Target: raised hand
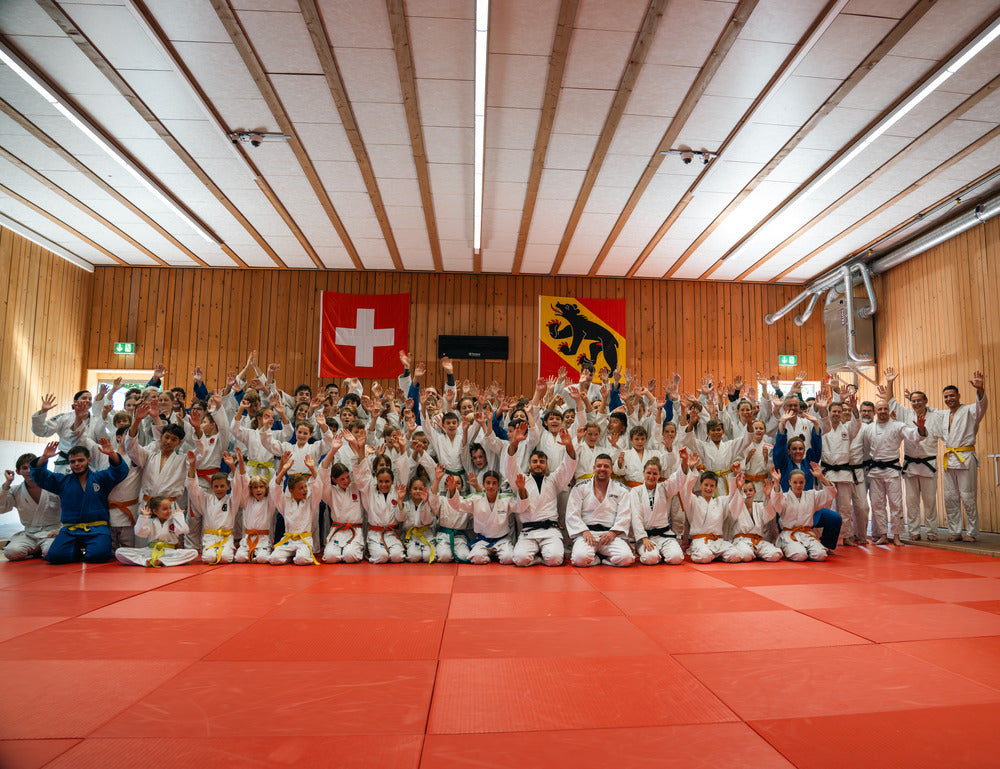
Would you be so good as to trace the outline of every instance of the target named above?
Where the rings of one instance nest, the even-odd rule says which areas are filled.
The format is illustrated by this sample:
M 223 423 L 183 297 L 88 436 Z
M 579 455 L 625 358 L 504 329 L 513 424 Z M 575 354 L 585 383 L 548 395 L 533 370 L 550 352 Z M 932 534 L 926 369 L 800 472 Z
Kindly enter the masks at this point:
M 4 471 L 5 482 L 4 487 L 9 488 L 16 475 L 14 471 L 8 469 Z
M 192 378 L 195 383 L 203 382 L 204 378 L 202 367 L 200 365 L 196 365 L 192 373 Z
M 45 461 L 57 455 L 58 451 L 59 441 L 53 441 L 46 444 L 42 454 L 42 459 Z
M 103 437 L 97 441 L 101 453 L 110 457 L 116 454 L 117 452 L 113 446 L 109 438 Z
M 891 383 L 897 379 L 899 375 L 897 371 L 892 367 L 886 367 L 883 371 L 883 376 L 887 382 Z
M 400 361 L 406 370 L 410 370 L 410 361 L 409 352 L 405 350 L 399 350 L 399 357 Z
M 154 368 L 153 377 L 155 379 L 161 379 L 169 372 L 163 362 L 159 363 L 155 364 Z
M 413 378 L 418 379 L 423 376 L 426 372 L 426 365 L 423 361 L 417 364 L 413 370 Z
M 186 455 L 190 467 L 194 468 L 196 463 L 196 454 L 194 450 L 189 450 Z
M 977 392 L 977 394 L 981 396 L 984 390 L 985 379 L 983 373 L 977 369 L 973 374 L 970 383 Z
M 526 476 L 522 473 L 518 473 L 515 478 L 515 486 L 519 492 L 526 492 Z
M 448 356 L 443 356 L 440 360 L 440 364 L 442 368 L 446 374 L 453 374 L 454 370 L 453 362 L 451 360 Z

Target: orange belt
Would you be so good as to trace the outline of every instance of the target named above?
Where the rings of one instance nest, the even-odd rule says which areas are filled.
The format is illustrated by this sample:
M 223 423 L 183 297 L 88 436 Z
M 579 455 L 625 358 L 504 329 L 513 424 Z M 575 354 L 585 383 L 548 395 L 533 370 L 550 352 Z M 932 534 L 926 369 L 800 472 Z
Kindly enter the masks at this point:
M 744 475 L 744 480 L 752 482 L 761 482 L 766 481 L 769 475 L 766 473 L 756 475 L 748 474 Z
M 627 486 L 630 488 L 634 488 L 643 485 L 643 481 L 626 481 Z
M 791 538 L 796 541 L 798 541 L 794 534 L 799 533 L 807 533 L 815 539 L 817 538 L 812 530 L 812 526 L 797 526 L 799 527 L 787 528 L 783 528 L 782 532 L 791 532 Z
M 764 540 L 762 536 L 750 533 L 742 533 L 735 535 L 735 538 L 746 538 L 750 539 L 753 546 L 757 545 Z
M 245 529 L 244 532 L 245 541 L 247 542 L 248 552 L 251 556 L 255 550 L 256 550 L 261 536 L 270 536 L 270 530 L 250 529 Z
M 115 508 L 127 516 L 132 524 L 133 526 L 135 523 L 135 519 L 134 515 L 130 509 L 130 507 L 137 505 L 139 501 L 139 499 L 132 500 L 123 502 L 119 502 L 108 500 L 109 507 Z
M 351 543 L 357 535 L 356 528 L 362 525 L 361 523 L 341 523 L 333 521 L 332 524 L 332 530 L 330 536 L 331 538 L 337 533 L 344 530 L 350 530 L 351 534 L 351 538 L 347 544 Z
M 216 469 L 196 469 L 196 474 L 199 478 L 206 479 L 210 479 L 218 470 Z
M 701 534 L 693 535 L 691 537 L 692 540 L 697 539 L 705 539 L 706 542 L 721 539 L 718 535 L 710 533 L 705 534 Z

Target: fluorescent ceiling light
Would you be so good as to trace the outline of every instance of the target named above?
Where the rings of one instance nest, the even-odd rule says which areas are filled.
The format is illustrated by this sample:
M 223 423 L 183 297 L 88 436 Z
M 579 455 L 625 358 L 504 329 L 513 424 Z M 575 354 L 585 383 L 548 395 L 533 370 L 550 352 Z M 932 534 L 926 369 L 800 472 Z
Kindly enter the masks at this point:
M 477 0 L 476 9 L 475 62 L 475 124 L 474 185 L 474 222 L 473 245 L 475 252 L 479 252 L 481 247 L 483 203 L 484 153 L 487 51 L 489 0 Z
M 86 260 L 22 224 L 0 213 L 0 225 L 17 233 L 29 241 L 33 242 L 67 261 L 89 272 L 94 272 L 94 266 Z
M 191 228 L 210 244 L 220 245 L 217 239 L 202 226 L 196 222 L 153 182 L 141 172 L 124 155 L 102 138 L 82 116 L 74 110 L 61 102 L 51 90 L 10 53 L 6 46 L 0 43 L 0 60 L 9 67 L 26 83 L 43 97 L 50 104 L 103 151 Z

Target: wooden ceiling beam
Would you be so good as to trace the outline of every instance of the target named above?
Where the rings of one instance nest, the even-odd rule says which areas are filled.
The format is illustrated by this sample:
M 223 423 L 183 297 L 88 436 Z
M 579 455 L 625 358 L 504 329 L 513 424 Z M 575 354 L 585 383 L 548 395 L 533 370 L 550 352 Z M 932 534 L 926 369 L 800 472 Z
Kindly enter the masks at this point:
M 39 206 L 9 188 L 0 182 L 0 192 L 52 222 L 120 265 L 126 267 L 132 266 L 110 251 Z
M 176 140 L 168 130 L 114 67 L 82 32 L 55 0 L 36 0 L 37 3 L 98 70 L 115 88 L 129 104 L 178 157 L 217 198 L 222 194 L 180 142 Z M 211 228 L 161 184 L 161 191 L 181 210 L 207 232 L 221 245 L 222 241 Z M 156 178 L 104 132 L 100 132 L 104 140 L 113 145 L 150 179 Z M 204 261 L 194 258 L 195 262 L 204 266 Z M 237 259 L 239 266 L 247 267 L 242 261 Z
M 642 23 L 634 41 L 627 63 L 621 77 L 575 203 L 569 218 L 550 273 L 558 274 L 590 194 L 594 186 L 633 89 L 643 66 L 650 47 L 669 0 L 650 0 Z
M 862 138 L 908 99 L 927 85 L 928 78 L 925 77 L 903 93 L 855 136 L 844 148 L 825 163 L 769 214 L 757 223 L 705 272 L 699 277 L 709 277 L 722 267 L 726 260 L 736 253 L 762 228 L 786 211 L 806 193 L 812 183 L 838 162 L 846 151 L 856 146 Z M 945 56 L 944 61 L 952 58 L 990 23 L 997 18 L 995 14 L 989 21 L 960 43 Z M 932 0 L 920 0 L 911 10 L 900 24 L 908 21 L 911 14 L 922 14 L 928 10 L 924 6 Z M 745 274 L 755 269 L 765 262 L 767 258 L 761 257 L 742 272 Z M 862 75 L 868 74 L 866 70 Z
M 87 215 L 160 265 L 166 267 L 172 266 L 148 248 L 118 227 L 70 193 L 15 155 L 4 148 L 0 146 L 0 159 L 5 160 Z M 204 267 L 209 266 L 198 258 L 199 265 Z
M 512 271 L 515 275 L 520 272 L 537 197 L 562 85 L 575 20 L 579 6 L 579 0 L 561 0 L 556 30 L 553 42 L 543 103 L 535 141 L 533 155 L 516 246 Z
M 429 167 L 422 128 L 415 69 L 403 0 L 386 0 L 387 7 L 404 107 L 427 231 L 435 271 L 443 271 L 439 234 L 436 222 L 436 214 L 430 182 Z
M 654 177 L 665 157 L 663 153 L 671 148 L 736 40 L 759 0 L 741 0 L 734 9 L 726 26 L 700 70 L 648 163 L 590 270 L 590 276 L 596 276 L 607 255 Z M 703 169 L 701 173 L 668 216 L 655 237 L 657 243 L 693 198 L 693 189 L 707 170 Z M 651 243 L 646 246 L 628 272 L 626 277 L 632 277 L 645 261 L 655 244 Z
M 761 264 L 771 259 L 822 220 L 834 212 L 883 176 L 891 169 L 893 164 L 903 160 L 945 130 L 949 125 L 995 92 L 1000 85 L 999 75 L 956 107 L 849 190 L 831 203 L 762 257 L 757 264 Z M 808 257 L 803 257 L 779 274 L 774 280 L 779 280 L 805 262 Z M 758 267 L 754 266 L 744 271 L 737 279 L 741 279 Z
M 1000 136 L 1000 126 L 997 126 L 947 159 L 903 190 L 799 260 L 774 278 L 777 282 L 793 271 L 879 215 L 883 213 L 932 180 L 934 176 L 964 159 Z M 961 193 L 952 193 L 931 205 L 926 210 L 932 210 L 947 201 L 961 196 Z M 996 173 L 1000 166 L 996 166 L 979 178 L 976 182 L 992 174 Z M 974 182 L 967 187 L 976 186 Z
M 315 0 L 299 0 L 299 6 L 330 92 L 351 146 L 385 242 L 395 268 L 400 271 L 404 268 L 369 156 L 358 125 L 324 24 Z M 438 262 L 441 255 L 438 249 Z
M 915 25 L 931 7 L 932 0 L 919 0 L 852 72 L 831 95 L 808 119 L 764 166 L 744 187 L 688 247 L 677 261 L 666 274 L 672 276 L 739 206 L 745 200 L 750 196 L 801 143 L 847 96 Z M 721 265 L 721 261 L 705 272 L 705 278 Z
M 316 196 L 343 243 L 356 269 L 361 270 L 365 269 L 354 245 L 321 180 L 259 57 L 228 0 L 211 0 L 211 4 L 274 118 L 280 131 L 289 137 L 288 143 Z M 307 251 L 317 268 L 327 269 L 313 249 Z
M 195 253 L 136 205 L 126 196 L 122 194 L 30 120 L 0 97 L 0 112 L 8 116 L 34 138 L 55 154 L 120 204 L 133 213 L 196 263 L 201 261 Z

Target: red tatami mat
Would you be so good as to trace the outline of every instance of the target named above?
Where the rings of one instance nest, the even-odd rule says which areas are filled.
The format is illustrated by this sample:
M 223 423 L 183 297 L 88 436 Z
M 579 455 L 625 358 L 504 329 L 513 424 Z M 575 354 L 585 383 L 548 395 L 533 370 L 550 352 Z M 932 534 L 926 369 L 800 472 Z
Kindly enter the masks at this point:
M 590 569 L 436 564 L 284 566 L 199 564 L 155 570 L 109 565 L 0 564 L 0 769 L 91 769 L 292 766 L 409 767 L 604 767 L 614 765 L 708 767 L 976 767 L 997 765 L 991 730 L 1000 706 L 1000 561 L 917 547 L 841 548 L 827 563 L 722 564 Z

